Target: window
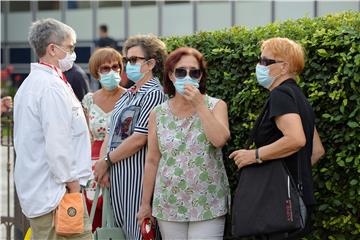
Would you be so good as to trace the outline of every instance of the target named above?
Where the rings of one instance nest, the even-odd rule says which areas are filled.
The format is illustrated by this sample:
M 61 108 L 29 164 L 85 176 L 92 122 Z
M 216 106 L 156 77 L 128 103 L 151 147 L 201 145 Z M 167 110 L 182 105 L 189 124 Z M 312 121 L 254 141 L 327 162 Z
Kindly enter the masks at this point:
M 38 8 L 40 11 L 43 10 L 58 10 L 59 8 L 59 1 L 38 1 Z
M 99 8 L 108 7 L 121 7 L 122 5 L 122 1 L 99 1 Z
M 145 6 L 152 5 L 156 5 L 156 1 L 131 1 L 130 4 L 131 2 L 131 6 Z
M 71 0 L 69 1 L 67 1 L 67 8 L 70 9 L 79 9 L 90 8 L 91 6 L 90 7 L 90 3 L 91 2 L 87 1 Z
M 190 1 L 177 1 L 173 0 L 175 1 L 169 0 L 165 0 L 165 4 L 179 4 L 190 3 Z
M 30 3 L 32 2 L 28 1 L 9 1 L 8 3 L 10 4 L 9 9 L 10 7 L 9 11 L 12 12 L 21 12 L 30 11 Z M 3 5 L 2 3 L 1 5 Z M 3 9 L 3 6 L 2 7 Z

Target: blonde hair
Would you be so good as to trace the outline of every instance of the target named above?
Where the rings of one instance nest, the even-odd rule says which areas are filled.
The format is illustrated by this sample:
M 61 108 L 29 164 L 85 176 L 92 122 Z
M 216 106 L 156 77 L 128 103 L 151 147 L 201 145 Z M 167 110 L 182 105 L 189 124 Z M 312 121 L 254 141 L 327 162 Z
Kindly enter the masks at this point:
M 277 38 L 271 38 L 266 40 L 262 42 L 261 47 L 261 52 L 266 48 L 272 52 L 276 60 L 281 60 L 289 63 L 289 72 L 299 74 L 303 71 L 304 67 L 304 51 L 301 45 L 292 40 L 285 38 L 275 37 Z
M 108 62 L 117 61 L 120 66 L 120 73 L 122 73 L 123 69 L 123 58 L 121 54 L 116 50 L 110 47 L 106 47 L 104 48 L 100 48 L 96 50 L 95 51 L 91 56 L 89 60 L 89 70 L 91 74 L 95 79 L 99 79 L 100 77 L 98 71 L 99 67 L 103 64 Z

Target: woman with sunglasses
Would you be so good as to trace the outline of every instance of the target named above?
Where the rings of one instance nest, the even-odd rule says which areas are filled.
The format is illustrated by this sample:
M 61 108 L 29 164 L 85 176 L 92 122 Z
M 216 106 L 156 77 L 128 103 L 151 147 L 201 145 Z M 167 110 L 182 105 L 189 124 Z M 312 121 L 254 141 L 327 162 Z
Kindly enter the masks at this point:
M 96 161 L 99 159 L 100 149 L 103 143 L 111 114 L 114 108 L 115 104 L 126 90 L 118 84 L 121 82 L 121 74 L 123 70 L 123 58 L 119 52 L 112 48 L 108 47 L 109 48 L 99 48 L 93 53 L 89 60 L 89 69 L 92 76 L 100 82 L 101 88 L 93 93 L 89 93 L 85 95 L 82 102 L 86 115 L 92 142 L 92 153 L 91 157 L 93 162 L 93 170 Z M 96 187 L 96 182 L 92 180 L 88 183 L 85 193 L 88 212 L 90 212 Z M 97 227 L 101 227 L 102 197 L 99 198 L 96 210 L 92 229 L 94 232 Z
M 135 83 L 119 100 L 116 104 L 112 115 L 108 133 L 105 138 L 105 142 L 101 150 L 101 160 L 96 163 L 95 170 L 95 176 L 100 183 L 104 184 L 110 176 L 110 196 L 116 225 L 122 228 L 125 234 L 127 239 L 141 239 L 140 228 L 136 220 L 136 214 L 140 205 L 145 158 L 147 150 L 148 120 L 151 110 L 166 99 L 158 77 L 162 75 L 163 69 L 163 64 L 166 57 L 166 51 L 165 44 L 155 36 L 151 35 L 137 35 L 128 39 L 124 44 L 123 49 L 126 65 L 126 71 L 127 77 Z
M 221 149 L 225 144 L 230 136 L 228 121 L 227 106 L 224 101 L 206 95 L 206 65 L 202 54 L 194 48 L 177 48 L 170 54 L 165 64 L 164 81 L 164 90 L 171 96 L 169 100 L 154 109 L 149 119 L 148 153 L 145 166 L 144 184 L 141 208 L 138 214 L 138 221 L 141 225 L 145 218 L 155 217 L 159 224 L 163 239 L 223 239 L 225 215 L 228 211 L 229 193 L 229 187 L 222 156 Z
M 296 77 L 301 73 L 304 67 L 304 53 L 301 45 L 287 38 L 272 38 L 263 42 L 261 46 L 261 57 L 259 62 L 256 67 L 256 77 L 259 84 L 270 91 L 270 95 L 262 113 L 258 118 L 254 127 L 252 137 L 257 148 L 252 150 L 243 149 L 235 151 L 230 155 L 239 169 L 250 164 L 261 164 L 267 161 L 282 159 L 285 163 L 297 185 L 298 183 L 297 173 L 298 163 L 298 156 L 305 156 L 301 159 L 301 177 L 303 185 L 303 189 L 304 201 L 310 213 L 311 207 L 315 202 L 313 191 L 313 181 L 311 175 L 311 165 L 315 164 L 324 153 L 323 147 L 315 125 L 315 116 L 312 108 L 310 104 L 295 81 Z M 306 223 L 308 232 L 310 225 L 310 218 Z M 301 235 L 295 237 L 295 239 L 300 239 Z

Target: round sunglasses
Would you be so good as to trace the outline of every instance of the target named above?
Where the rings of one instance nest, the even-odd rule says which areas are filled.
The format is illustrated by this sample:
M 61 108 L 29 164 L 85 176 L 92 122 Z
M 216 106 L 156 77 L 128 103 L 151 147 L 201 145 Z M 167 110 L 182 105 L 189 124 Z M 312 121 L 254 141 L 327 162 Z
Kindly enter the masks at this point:
M 120 70 L 120 65 L 118 64 L 113 64 L 112 66 L 108 65 L 103 65 L 99 67 L 99 71 L 101 74 L 105 74 L 110 72 L 112 70 L 116 72 L 119 72 Z

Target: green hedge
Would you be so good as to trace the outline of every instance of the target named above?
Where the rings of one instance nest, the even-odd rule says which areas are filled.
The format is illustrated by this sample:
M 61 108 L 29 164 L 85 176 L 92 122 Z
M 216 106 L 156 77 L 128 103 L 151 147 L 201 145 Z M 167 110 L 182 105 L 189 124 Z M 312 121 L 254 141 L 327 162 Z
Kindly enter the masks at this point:
M 318 202 L 315 211 L 314 231 L 308 239 L 360 239 L 360 91 L 360 12 L 347 12 L 339 14 L 321 17 L 313 19 L 306 18 L 275 23 L 249 30 L 243 27 L 234 27 L 223 31 L 207 32 L 201 32 L 194 35 L 182 37 L 171 37 L 164 39 L 170 51 L 181 46 L 190 46 L 198 49 L 204 54 L 208 64 L 209 79 L 207 85 L 209 95 L 219 97 L 227 102 L 229 110 L 229 115 L 232 138 L 224 149 L 225 155 L 224 159 L 232 189 L 236 188 L 235 165 L 227 157 L 230 152 L 243 146 L 248 138 L 248 134 L 268 95 L 267 91 L 258 86 L 254 72 L 260 54 L 259 41 L 273 37 L 287 37 L 301 43 L 305 49 L 307 57 L 304 71 L 298 80 L 301 87 L 313 106 L 317 117 L 316 124 L 327 153 L 313 169 L 313 173 L 316 190 L 315 194 Z

